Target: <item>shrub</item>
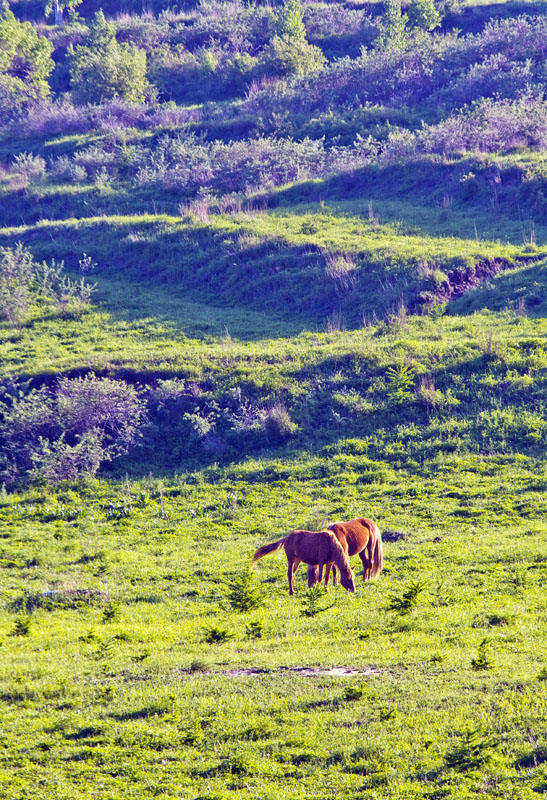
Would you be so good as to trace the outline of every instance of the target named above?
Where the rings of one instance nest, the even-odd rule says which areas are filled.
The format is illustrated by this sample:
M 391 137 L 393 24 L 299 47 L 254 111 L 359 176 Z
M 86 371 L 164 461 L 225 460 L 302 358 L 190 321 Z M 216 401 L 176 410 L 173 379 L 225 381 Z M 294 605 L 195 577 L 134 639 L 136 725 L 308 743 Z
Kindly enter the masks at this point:
M 278 36 L 274 36 L 271 42 L 263 51 L 260 58 L 260 63 L 265 74 L 281 76 L 303 75 L 321 69 L 326 60 L 323 54 L 319 48 L 301 40 L 291 40 Z
M 103 609 L 102 622 L 106 623 L 118 620 L 120 616 L 121 610 L 119 603 L 111 602 Z
M 259 620 L 251 621 L 246 627 L 246 634 L 249 638 L 254 639 L 262 638 L 263 634 L 263 623 Z
M 88 42 L 84 45 L 79 45 L 69 53 L 71 86 L 74 99 L 78 104 L 96 103 L 115 98 L 120 98 L 133 102 L 143 102 L 148 84 L 146 77 L 146 55 L 144 51 L 116 42 L 113 24 L 106 22 L 103 12 L 99 11 L 92 20 Z
M 73 480 L 83 475 L 94 476 L 101 464 L 126 452 L 135 441 L 144 418 L 144 406 L 135 389 L 122 381 L 118 381 L 90 374 L 79 379 L 62 378 L 53 390 L 46 387 L 31 390 L 27 395 L 16 395 L 3 401 L 0 432 L 4 447 L 4 467 L 12 476 L 23 475 L 43 479 L 51 483 L 66 479 Z
M 435 126 L 427 126 L 420 132 L 418 149 L 432 153 L 453 153 L 477 150 L 488 152 L 497 151 L 505 151 L 524 146 L 540 149 L 547 149 L 547 102 L 541 96 L 525 95 L 515 101 L 486 99 L 470 108 L 466 108 Z
M 459 770 L 467 770 L 475 768 L 491 759 L 491 752 L 495 745 L 495 741 L 481 729 L 471 729 L 464 732 L 459 739 L 447 752 L 444 759 L 446 766 Z
M 344 699 L 349 701 L 353 701 L 362 699 L 365 693 L 365 686 L 361 684 L 355 684 L 353 685 L 349 685 L 345 687 L 343 694 Z
M 32 294 L 32 289 L 35 273 L 35 265 L 31 253 L 20 244 L 13 248 L 0 249 L 0 317 L 6 320 L 11 324 L 17 324 L 23 321 L 28 315 Z
M 389 47 L 398 50 L 404 49 L 407 42 L 407 35 L 408 15 L 401 13 L 401 4 L 400 0 L 387 0 L 385 11 L 380 26 L 380 43 L 385 47 Z
M 432 31 L 440 25 L 441 21 L 441 16 L 435 6 L 434 0 L 411 0 L 408 12 L 408 20 L 411 28 L 416 28 L 425 31 Z
M 321 68 L 327 60 L 319 48 L 309 44 L 306 38 L 306 31 L 303 19 L 303 9 L 300 0 L 287 0 L 278 16 L 275 24 L 276 34 L 262 52 L 260 62 L 266 74 L 282 76 L 303 75 Z
M 192 723 L 181 735 L 181 743 L 185 745 L 195 746 L 202 742 L 205 736 L 200 719 L 196 718 Z
M 417 607 L 420 597 L 427 588 L 427 581 L 421 580 L 414 580 L 409 582 L 408 586 L 400 596 L 396 595 L 391 595 L 387 609 L 402 614 L 406 614 L 411 612 Z
M 25 636 L 29 635 L 30 631 L 31 623 L 31 616 L 26 616 L 20 618 L 16 620 L 13 628 L 10 634 L 7 635 L 14 636 Z
M 21 136 L 77 133 L 95 131 L 115 131 L 130 127 L 141 129 L 169 128 L 180 127 L 190 122 L 199 122 L 204 115 L 200 108 L 185 108 L 177 107 L 172 103 L 153 105 L 143 105 L 116 98 L 98 105 L 76 106 L 64 97 L 53 102 L 47 99 L 30 107 L 24 120 L 14 121 L 9 125 L 9 131 Z
M 234 141 L 226 143 L 220 141 L 206 142 L 199 140 L 194 134 L 180 134 L 176 137 L 163 136 L 154 148 L 142 153 L 135 163 L 135 182 L 138 187 L 151 186 L 167 189 L 185 190 L 194 193 L 207 190 L 224 193 L 245 191 L 250 186 L 277 186 L 293 181 L 329 176 L 339 171 L 362 166 L 370 161 L 370 150 L 358 144 L 346 147 L 326 148 L 323 142 L 305 138 L 300 141 L 262 137 L 246 141 Z
M 12 324 L 20 324 L 28 318 L 33 307 L 44 303 L 53 304 L 59 311 L 81 312 L 90 302 L 94 287 L 82 280 L 75 282 L 65 275 L 63 262 L 35 262 L 30 252 L 20 243 L 14 248 L 0 248 L 0 316 Z
M 63 433 L 56 441 L 51 442 L 46 439 L 40 438 L 30 456 L 34 467 L 28 472 L 31 480 L 44 480 L 49 484 L 53 484 L 61 480 L 69 480 L 73 481 L 84 475 L 91 476 L 95 475 L 104 456 L 98 432 L 90 431 L 80 437 L 79 441 L 72 446 L 66 442 Z
M 474 671 L 483 671 L 491 669 L 490 652 L 490 639 L 486 636 L 479 645 L 477 652 L 477 656 L 471 660 L 471 666 Z
M 297 431 L 298 427 L 290 418 L 289 411 L 281 404 L 277 404 L 265 410 L 262 415 L 260 423 L 266 437 L 267 442 L 272 445 L 279 444 L 287 439 Z
M 11 170 L 13 174 L 18 176 L 28 183 L 40 179 L 45 175 L 46 169 L 46 164 L 44 159 L 40 156 L 29 153 L 23 152 L 14 157 Z
M 0 124 L 5 124 L 33 104 L 48 95 L 50 91 L 48 77 L 55 66 L 51 57 L 52 45 L 44 36 L 38 36 L 30 22 L 18 22 L 6 3 L 0 9 Z
M 333 607 L 334 603 L 330 603 L 329 605 L 324 605 L 326 598 L 326 590 L 323 584 L 317 583 L 305 591 L 301 600 L 301 614 L 306 617 L 313 617 L 320 613 L 328 610 Z
M 264 600 L 263 594 L 260 588 L 256 584 L 254 576 L 250 570 L 246 570 L 240 575 L 234 578 L 228 585 L 229 590 L 228 595 L 228 600 L 231 607 L 239 611 L 246 611 L 255 609 L 259 607 L 263 604 Z
M 388 397 L 390 402 L 395 405 L 401 405 L 413 399 L 413 390 L 415 382 L 415 369 L 410 365 L 406 365 L 402 362 L 397 365 L 390 367 L 386 370 L 386 376 L 388 380 Z
M 207 643 L 216 644 L 224 643 L 233 638 L 235 634 L 228 629 L 222 626 L 211 626 L 204 629 L 204 638 Z

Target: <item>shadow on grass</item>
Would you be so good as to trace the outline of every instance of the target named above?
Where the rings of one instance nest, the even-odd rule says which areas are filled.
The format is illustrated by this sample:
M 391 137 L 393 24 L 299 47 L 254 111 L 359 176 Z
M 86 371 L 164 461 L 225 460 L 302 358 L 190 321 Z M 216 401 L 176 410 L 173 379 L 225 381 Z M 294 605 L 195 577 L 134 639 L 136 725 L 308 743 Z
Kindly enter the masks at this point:
M 110 714 L 111 718 L 121 722 L 126 721 L 131 721 L 147 719 L 154 717 L 161 716 L 167 713 L 167 709 L 162 706 L 156 705 L 151 705 L 137 710 Z
M 274 314 L 285 320 L 291 333 L 296 329 L 325 327 L 332 315 L 350 328 L 361 326 L 363 315 L 373 306 L 380 318 L 407 294 L 410 306 L 419 293 L 421 278 L 402 257 L 387 265 L 382 255 L 369 254 L 356 269 L 334 265 L 330 268 L 320 247 L 306 240 L 301 244 L 286 240 L 278 235 L 260 234 L 244 221 L 233 221 L 228 229 L 201 225 L 190 226 L 173 218 L 148 216 L 96 218 L 43 223 L 36 226 L 2 231 L 0 244 L 13 247 L 19 241 L 31 248 L 36 258 L 64 260 L 69 269 L 75 270 L 84 252 L 99 264 L 92 276 L 100 282 L 103 275 L 110 281 L 117 278 L 124 287 L 140 285 L 151 292 L 165 290 L 173 297 L 197 299 L 203 304 L 234 309 L 242 307 L 266 314 Z M 126 304 L 135 305 L 135 293 L 126 296 L 125 303 L 107 306 L 114 318 L 127 319 Z M 145 314 L 157 315 L 157 302 L 145 309 Z

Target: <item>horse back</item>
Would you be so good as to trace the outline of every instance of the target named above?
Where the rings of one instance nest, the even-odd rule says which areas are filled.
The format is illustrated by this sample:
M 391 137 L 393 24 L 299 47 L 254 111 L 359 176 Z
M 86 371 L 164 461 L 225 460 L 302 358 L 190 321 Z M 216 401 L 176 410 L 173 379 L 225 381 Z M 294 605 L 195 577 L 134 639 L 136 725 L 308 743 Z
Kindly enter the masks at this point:
M 340 542 L 343 538 L 347 544 L 348 552 L 350 556 L 361 552 L 368 543 L 370 538 L 374 536 L 376 526 L 374 522 L 367 518 L 357 518 L 346 522 L 336 522 L 330 525 L 328 529 L 333 531 Z
M 328 561 L 335 560 L 340 547 L 338 539 L 329 529 L 317 532 L 302 530 L 293 530 L 286 540 L 285 547 L 288 556 L 296 557 L 305 563 L 312 565 L 316 565 L 320 563 L 327 563 Z

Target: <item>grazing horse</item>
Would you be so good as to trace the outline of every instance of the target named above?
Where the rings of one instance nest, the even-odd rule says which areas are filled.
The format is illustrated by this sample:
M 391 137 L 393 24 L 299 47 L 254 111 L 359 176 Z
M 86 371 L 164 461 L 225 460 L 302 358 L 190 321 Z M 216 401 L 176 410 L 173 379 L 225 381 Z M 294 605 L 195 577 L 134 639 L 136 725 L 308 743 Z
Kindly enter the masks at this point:
M 287 556 L 288 568 L 289 596 L 294 594 L 294 577 L 297 569 L 301 562 L 311 565 L 318 572 L 318 581 L 322 579 L 323 567 L 327 564 L 337 566 L 340 572 L 342 586 L 349 592 L 355 592 L 354 575 L 349 563 L 347 551 L 333 532 L 325 530 L 317 532 L 296 530 L 278 541 L 261 546 L 254 554 L 252 565 L 259 559 L 284 547 Z
M 327 530 L 333 531 L 342 546 L 350 556 L 358 554 L 363 564 L 363 580 L 367 581 L 377 577 L 381 572 L 383 565 L 383 548 L 381 534 L 377 526 L 372 520 L 365 518 L 358 518 L 345 522 L 336 522 L 328 526 Z M 321 580 L 321 575 L 315 565 L 309 565 L 308 570 L 308 586 L 312 586 Z M 334 564 L 327 564 L 325 571 L 325 586 L 328 585 L 331 566 L 333 569 L 333 582 L 336 586 L 337 579 L 336 570 Z

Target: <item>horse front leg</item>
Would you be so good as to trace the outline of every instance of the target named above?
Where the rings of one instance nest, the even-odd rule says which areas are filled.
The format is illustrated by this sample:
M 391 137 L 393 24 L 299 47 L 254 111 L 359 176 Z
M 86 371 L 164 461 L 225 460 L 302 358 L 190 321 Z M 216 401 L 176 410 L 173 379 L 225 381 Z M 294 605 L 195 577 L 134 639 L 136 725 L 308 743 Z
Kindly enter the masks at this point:
M 333 585 L 336 585 L 336 568 L 332 562 L 328 562 L 325 566 L 325 578 L 324 583 L 325 587 L 325 591 L 328 591 L 328 585 L 330 576 L 331 568 L 333 572 Z
M 317 578 L 317 582 L 320 584 L 323 578 L 323 573 L 324 563 L 319 563 L 316 569 Z
M 308 565 L 307 569 L 308 587 L 311 588 L 317 583 L 318 579 L 318 571 L 316 566 L 312 565 Z

